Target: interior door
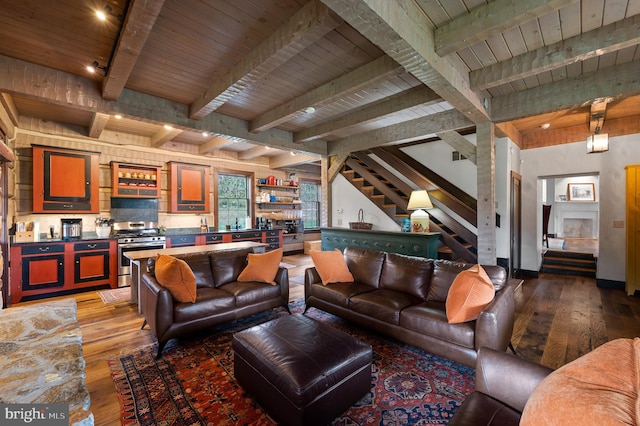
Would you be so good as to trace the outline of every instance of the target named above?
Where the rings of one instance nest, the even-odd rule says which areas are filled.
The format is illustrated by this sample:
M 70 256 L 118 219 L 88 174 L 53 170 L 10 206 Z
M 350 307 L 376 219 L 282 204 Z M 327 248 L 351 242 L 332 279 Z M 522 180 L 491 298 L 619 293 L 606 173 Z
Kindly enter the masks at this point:
M 515 277 L 520 273 L 521 265 L 521 196 L 521 176 L 513 171 L 511 173 L 511 202 L 510 221 L 511 225 L 510 230 L 510 239 L 511 243 L 510 248 L 510 277 Z

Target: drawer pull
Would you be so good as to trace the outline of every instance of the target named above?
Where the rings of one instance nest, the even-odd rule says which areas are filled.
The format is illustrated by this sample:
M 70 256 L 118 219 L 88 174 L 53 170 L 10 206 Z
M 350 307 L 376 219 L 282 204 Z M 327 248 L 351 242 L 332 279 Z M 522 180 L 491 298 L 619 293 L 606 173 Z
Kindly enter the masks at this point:
M 88 244 L 88 248 L 93 249 L 97 247 L 97 244 Z
M 49 251 L 50 247 L 48 246 L 46 247 L 39 247 L 39 251 L 44 252 L 45 252 Z

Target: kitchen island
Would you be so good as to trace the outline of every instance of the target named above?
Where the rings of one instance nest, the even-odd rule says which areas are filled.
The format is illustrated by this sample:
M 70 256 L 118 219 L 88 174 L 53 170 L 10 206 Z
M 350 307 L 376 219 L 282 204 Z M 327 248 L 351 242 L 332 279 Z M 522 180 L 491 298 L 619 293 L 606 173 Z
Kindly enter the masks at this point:
M 202 253 L 226 251 L 237 250 L 252 248 L 255 253 L 263 253 L 268 244 L 248 241 L 243 242 L 238 242 L 211 244 L 197 246 L 177 247 L 161 249 L 157 249 L 133 251 L 122 254 L 131 261 L 131 268 L 130 272 L 131 278 L 131 303 L 138 304 L 138 312 L 141 313 L 141 304 L 138 303 L 138 298 L 141 275 L 147 271 L 147 265 L 148 259 L 156 256 L 160 253 L 167 255 L 174 255 L 196 253 Z

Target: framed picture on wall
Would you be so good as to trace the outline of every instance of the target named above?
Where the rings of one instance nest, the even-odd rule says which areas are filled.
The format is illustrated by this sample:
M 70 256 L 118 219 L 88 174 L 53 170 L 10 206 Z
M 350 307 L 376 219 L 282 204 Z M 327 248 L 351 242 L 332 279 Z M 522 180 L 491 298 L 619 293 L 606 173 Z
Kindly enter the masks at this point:
M 568 183 L 568 197 L 569 201 L 595 201 L 595 189 L 593 183 Z

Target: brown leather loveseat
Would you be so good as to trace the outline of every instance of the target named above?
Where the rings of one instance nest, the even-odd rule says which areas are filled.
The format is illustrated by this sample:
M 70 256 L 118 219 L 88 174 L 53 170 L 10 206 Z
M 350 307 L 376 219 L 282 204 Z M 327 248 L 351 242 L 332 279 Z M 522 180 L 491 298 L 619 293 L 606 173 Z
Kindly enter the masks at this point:
M 155 276 L 155 258 L 149 258 L 148 271 L 142 276 L 140 292 L 141 309 L 147 324 L 158 341 L 158 356 L 160 356 L 165 345 L 170 339 L 207 328 L 217 324 L 253 315 L 283 305 L 288 311 L 289 285 L 287 269 L 279 268 L 275 280 L 276 285 L 258 282 L 238 282 L 237 278 L 247 265 L 247 256 L 253 249 L 178 255 L 174 256 L 187 262 L 196 277 L 196 303 L 184 303 L 175 301 L 170 292 L 159 284 Z
M 483 309 L 476 320 L 460 323 L 449 323 L 446 315 L 445 304 L 449 288 L 458 273 L 474 265 L 441 260 L 426 259 L 351 247 L 344 249 L 344 259 L 356 282 L 323 285 L 315 267 L 305 270 L 305 296 L 306 308 L 315 307 L 364 326 L 375 331 L 471 367 L 475 367 L 478 349 L 483 346 L 504 352 L 509 345 L 514 323 L 514 298 L 504 268 L 497 266 L 483 266 L 496 291 L 493 301 Z

